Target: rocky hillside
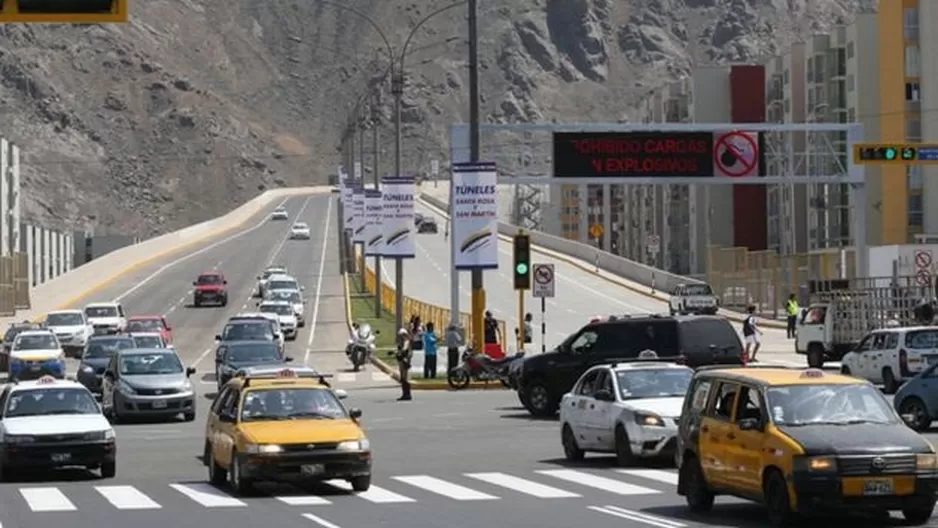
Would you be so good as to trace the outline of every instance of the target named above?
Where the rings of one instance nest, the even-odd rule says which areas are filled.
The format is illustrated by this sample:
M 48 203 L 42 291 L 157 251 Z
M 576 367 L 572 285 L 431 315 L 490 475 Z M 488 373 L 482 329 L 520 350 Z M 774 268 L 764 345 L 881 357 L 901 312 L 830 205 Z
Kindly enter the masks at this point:
M 364 18 L 316 0 L 150 0 L 135 3 L 132 23 L 112 26 L 0 26 L 0 110 L 6 123 L 0 133 L 24 147 L 25 214 L 46 224 L 79 228 L 89 225 L 115 233 L 150 235 L 214 216 L 266 188 L 324 182 L 338 162 L 338 136 L 367 83 L 378 84 L 387 68 L 382 38 Z M 699 64 L 727 61 L 755 61 L 803 36 L 850 18 L 860 0 L 480 0 L 481 63 L 484 120 L 499 123 L 628 120 L 632 104 L 653 88 Z M 403 115 L 405 171 L 426 170 L 429 159 L 447 151 L 448 124 L 467 118 L 465 9 L 457 6 L 434 17 L 415 33 L 406 61 L 408 73 Z M 453 0 L 344 0 L 338 2 L 374 19 L 393 48 L 399 48 L 415 23 Z M 536 167 L 549 153 L 549 135 L 484 135 L 485 157 L 494 158 L 509 172 L 523 165 Z M 380 173 L 391 170 L 390 97 L 386 91 L 378 102 L 382 140 Z

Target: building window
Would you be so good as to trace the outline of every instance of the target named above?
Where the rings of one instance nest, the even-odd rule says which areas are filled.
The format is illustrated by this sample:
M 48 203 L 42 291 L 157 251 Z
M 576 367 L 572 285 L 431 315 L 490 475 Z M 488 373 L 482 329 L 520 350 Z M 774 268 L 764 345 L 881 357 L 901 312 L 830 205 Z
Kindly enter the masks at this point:
M 838 76 L 842 76 L 846 75 L 846 53 L 844 48 L 838 48 L 836 51 L 836 63 L 835 74 Z
M 852 123 L 856 122 L 856 112 L 855 108 L 851 107 L 848 109 L 847 118 L 847 122 Z
M 814 57 L 807 59 L 806 76 L 807 80 L 809 84 L 814 82 Z
M 920 101 L 920 83 L 905 83 L 905 93 L 906 101 Z
M 790 100 L 786 98 L 784 101 L 784 110 L 786 114 L 790 112 Z
M 915 191 L 920 191 L 923 189 L 922 168 L 921 166 L 907 166 L 906 170 L 907 174 L 907 185 L 910 192 Z
M 910 193 L 908 197 L 908 224 L 911 226 L 919 227 L 923 225 L 923 197 L 921 193 Z
M 916 41 L 919 37 L 919 13 L 917 7 L 904 8 L 904 27 L 905 39 L 908 41 Z
M 824 82 L 824 74 L 825 58 L 823 54 L 819 54 L 815 56 L 815 66 L 814 70 L 815 74 L 815 82 L 820 83 Z
M 787 68 L 784 72 L 783 77 L 783 82 L 785 86 L 789 85 L 790 79 L 789 75 L 789 71 Z
M 922 130 L 921 123 L 920 119 L 907 119 L 906 124 L 907 132 L 906 130 L 907 141 L 921 141 Z
M 920 51 L 918 46 L 909 46 L 905 48 L 905 76 L 916 78 L 920 76 Z
M 854 74 L 848 74 L 846 80 L 846 90 L 848 93 L 852 93 L 855 89 L 855 78 Z
M 852 41 L 847 43 L 846 48 L 846 58 L 851 60 L 854 56 L 855 52 L 854 46 L 854 42 Z

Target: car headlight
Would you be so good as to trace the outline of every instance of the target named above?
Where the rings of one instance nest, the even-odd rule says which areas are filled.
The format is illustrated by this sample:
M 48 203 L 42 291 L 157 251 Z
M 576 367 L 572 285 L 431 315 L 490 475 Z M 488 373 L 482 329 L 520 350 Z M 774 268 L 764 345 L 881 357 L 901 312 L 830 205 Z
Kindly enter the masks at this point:
M 182 388 L 183 392 L 189 392 L 193 390 L 193 386 L 191 382 L 192 381 L 187 380 L 183 382 Z
M 129 395 L 136 394 L 137 390 L 122 380 L 118 381 L 118 390 L 123 393 Z
M 271 454 L 280 453 L 284 450 L 280 445 L 272 444 L 246 444 L 245 447 L 245 452 L 252 454 Z
M 796 457 L 794 461 L 794 468 L 796 471 L 819 472 L 837 472 L 837 463 L 836 458 L 827 456 L 822 457 Z
M 653 414 L 643 413 L 635 413 L 635 419 L 636 423 L 643 426 L 664 427 L 664 422 L 660 417 Z
M 91 432 L 87 433 L 83 436 L 83 440 L 88 441 L 106 441 L 115 439 L 115 433 L 112 428 L 107 430 Z
M 2 438 L 4 442 L 10 444 L 21 444 L 32 443 L 36 441 L 35 437 L 27 435 L 6 435 Z
M 934 454 L 920 454 L 916 456 L 916 470 L 938 470 L 938 455 Z
M 339 451 L 368 451 L 370 448 L 370 443 L 367 438 L 364 438 L 359 440 L 341 442 L 337 445 L 336 449 Z

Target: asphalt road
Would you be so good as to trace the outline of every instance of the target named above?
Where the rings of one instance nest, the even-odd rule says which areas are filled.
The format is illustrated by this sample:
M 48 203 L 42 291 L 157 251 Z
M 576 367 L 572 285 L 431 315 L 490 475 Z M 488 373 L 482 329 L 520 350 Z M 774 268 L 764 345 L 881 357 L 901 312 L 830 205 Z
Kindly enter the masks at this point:
M 206 472 L 195 455 L 201 450 L 203 414 L 195 424 L 119 425 L 120 470 L 117 480 L 89 482 L 83 474 L 64 474 L 55 479 L 7 484 L 0 487 L 0 520 L 6 528 L 50 526 L 66 523 L 77 528 L 131 525 L 140 528 L 168 526 L 237 527 L 258 525 L 288 527 L 361 528 L 371 526 L 443 528 L 475 528 L 479 526 L 634 528 L 689 528 L 703 526 L 762 528 L 766 520 L 760 507 L 736 499 L 720 498 L 712 514 L 692 517 L 674 491 L 675 471 L 665 462 L 651 462 L 628 468 L 618 468 L 611 457 L 593 456 L 574 466 L 563 461 L 557 421 L 531 419 L 516 403 L 512 394 L 500 391 L 465 393 L 419 392 L 413 402 L 397 403 L 395 389 L 352 390 L 347 404 L 364 409 L 364 422 L 376 457 L 373 485 L 369 493 L 351 494 L 338 482 L 303 488 L 286 485 L 262 485 L 256 497 L 236 498 L 206 483 Z M 854 525 L 876 527 L 895 525 L 878 520 Z

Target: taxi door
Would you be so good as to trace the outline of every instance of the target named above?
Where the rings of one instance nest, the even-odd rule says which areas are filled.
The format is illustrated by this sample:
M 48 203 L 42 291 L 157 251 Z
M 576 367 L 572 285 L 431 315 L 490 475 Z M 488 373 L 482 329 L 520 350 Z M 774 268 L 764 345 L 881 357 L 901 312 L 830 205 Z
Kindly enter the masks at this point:
M 574 389 L 573 396 L 570 400 L 570 407 L 567 411 L 568 420 L 578 444 L 581 449 L 587 449 L 595 446 L 594 435 L 590 429 L 590 412 L 596 403 L 593 397 L 601 371 L 595 370 L 586 374 Z
M 614 435 L 614 428 L 618 412 L 615 403 L 615 393 L 612 378 L 607 370 L 601 370 L 595 386 L 594 394 L 588 407 L 586 417 L 588 429 L 596 446 L 601 449 L 611 449 L 615 446 Z M 612 401 L 604 400 L 594 397 L 598 392 L 604 392 L 612 396 Z
M 737 383 L 722 381 L 719 386 L 708 406 L 701 423 L 698 446 L 700 461 L 704 475 L 709 485 L 719 488 L 728 487 L 728 470 L 731 464 L 731 460 L 729 452 L 733 426 L 732 421 L 733 412 L 736 402 L 736 397 L 740 387 Z
M 756 388 L 743 385 L 740 389 L 732 424 L 728 433 L 728 448 L 731 468 L 727 474 L 727 481 L 733 489 L 752 496 L 762 496 L 762 450 L 765 439 L 764 429 L 766 422 L 765 408 L 760 392 Z M 740 419 L 756 420 L 759 425 L 756 429 L 744 430 L 739 427 Z
M 213 413 L 209 420 L 214 420 L 209 430 L 211 446 L 216 460 L 220 466 L 226 467 L 230 466 L 232 449 L 235 444 L 237 429 L 238 404 L 240 397 L 240 391 L 233 389 L 227 389 L 227 393 L 219 405 L 217 413 Z M 224 418 L 227 416 L 232 417 L 233 420 Z

